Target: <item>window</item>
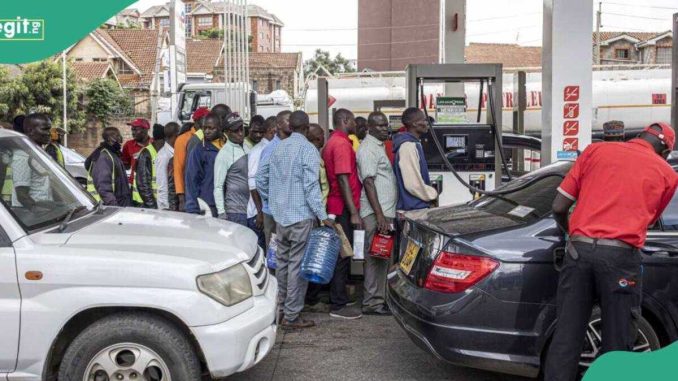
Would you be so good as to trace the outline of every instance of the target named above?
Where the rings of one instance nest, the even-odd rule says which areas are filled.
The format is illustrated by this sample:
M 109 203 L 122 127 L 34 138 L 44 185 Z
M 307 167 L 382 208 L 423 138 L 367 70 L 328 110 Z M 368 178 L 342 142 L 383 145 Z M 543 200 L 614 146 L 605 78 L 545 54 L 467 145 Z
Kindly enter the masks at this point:
M 170 24 L 170 22 L 169 18 L 161 18 L 163 19 L 159 19 L 159 23 L 160 27 L 167 28 L 169 28 Z
M 630 55 L 629 54 L 629 49 L 616 49 L 615 52 L 615 58 L 618 59 L 629 59 Z
M 674 196 L 662 215 L 662 221 L 664 230 L 669 231 L 678 231 L 678 197 Z
M 93 58 L 93 62 L 105 62 L 108 60 L 105 58 Z
M 186 17 L 185 30 L 185 36 L 187 37 L 191 37 L 192 35 L 192 26 L 193 18 L 189 16 Z
M 258 92 L 258 82 L 257 80 L 253 80 L 252 83 L 252 90 L 256 92 Z
M 192 10 L 192 4 L 188 3 L 186 4 L 185 5 L 185 14 L 188 15 Z
M 534 220 L 536 218 L 541 218 L 551 213 L 552 208 L 552 204 L 557 192 L 557 188 L 563 180 L 559 177 L 551 176 L 542 179 L 519 191 L 501 196 L 482 196 L 469 204 L 472 207 L 495 215 L 518 219 L 524 221 Z M 515 180 L 503 186 L 502 189 L 510 189 L 531 180 L 535 177 L 545 173 L 537 170 Z M 567 168 L 557 169 L 553 167 L 549 167 L 548 171 L 557 171 L 566 172 Z M 561 166 L 570 166 L 571 163 L 562 162 Z
M 75 62 L 82 62 L 83 60 L 83 58 L 75 58 Z
M 198 18 L 198 26 L 201 27 L 212 27 L 213 25 L 213 21 L 212 17 L 208 16 L 202 16 Z
M 211 108 L 211 92 L 186 92 L 181 102 L 181 119 L 185 121 L 190 120 L 193 113 L 196 109 L 200 107 L 204 107 Z
M 275 90 L 280 90 L 281 88 L 281 82 L 280 80 L 276 80 L 275 86 Z
M 120 64 L 118 72 L 118 74 L 132 74 L 134 73 L 132 69 L 124 62 L 121 61 Z
M 40 153 L 26 137 L 8 137 L 0 139 L 0 157 L 2 157 L 2 179 L 4 184 L 5 168 L 10 167 L 12 170 L 14 190 L 10 200 L 1 201 L 23 228 L 29 232 L 55 226 L 64 220 L 68 215 L 73 214 L 73 220 L 94 209 L 94 202 L 68 174 L 44 153 Z M 37 204 L 31 209 L 22 204 L 23 200 L 28 200 L 27 195 Z M 17 187 L 28 188 L 28 192 L 17 192 Z
M 659 64 L 671 64 L 672 58 L 672 48 L 660 47 L 658 48 L 657 49 L 657 54 L 656 63 Z

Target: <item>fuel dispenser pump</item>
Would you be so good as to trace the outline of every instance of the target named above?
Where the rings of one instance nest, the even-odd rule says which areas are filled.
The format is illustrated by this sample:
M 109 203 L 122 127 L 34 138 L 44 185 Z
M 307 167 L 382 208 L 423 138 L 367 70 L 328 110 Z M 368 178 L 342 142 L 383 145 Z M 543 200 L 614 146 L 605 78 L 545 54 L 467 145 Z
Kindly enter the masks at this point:
M 433 184 L 439 191 L 438 205 L 463 203 L 484 195 L 493 195 L 498 196 L 518 191 L 545 177 L 562 175 L 552 173 L 530 176 L 510 186 L 501 188 L 502 167 L 508 179 L 512 180 L 501 142 L 501 112 L 496 112 L 495 108 L 502 106 L 502 64 L 436 64 L 432 65 L 409 65 L 407 69 L 408 93 L 408 107 L 418 107 L 420 99 L 424 101 L 426 84 L 449 83 L 480 82 L 480 92 L 477 118 L 475 122 L 447 123 L 443 120 L 434 121 L 429 117 L 427 107 L 423 108 L 429 122 L 429 132 L 421 139 Z M 486 122 L 481 124 L 483 91 L 487 85 Z
M 500 144 L 501 124 L 501 113 L 491 112 L 490 107 L 501 103 L 501 94 L 494 93 L 493 88 L 501 88 L 502 72 L 502 65 L 474 64 L 443 64 L 441 65 L 411 65 L 407 67 L 408 89 L 408 106 L 418 107 L 420 99 L 425 105 L 426 85 L 432 85 L 438 88 L 440 84 L 448 85 L 457 84 L 456 88 L 463 89 L 464 83 L 474 82 L 480 84 L 478 112 L 475 122 L 466 120 L 466 96 L 438 98 L 436 105 L 438 112 L 435 118 L 428 118 L 430 123 L 429 131 L 421 140 L 434 187 L 439 190 L 438 205 L 445 205 L 465 202 L 479 197 L 482 191 L 491 191 L 501 184 L 501 167 L 503 163 Z M 485 120 L 481 121 L 483 108 L 483 92 L 486 87 L 488 92 Z M 458 110 L 458 116 L 443 113 L 443 102 L 452 105 L 445 110 Z M 423 108 L 428 117 L 427 106 Z

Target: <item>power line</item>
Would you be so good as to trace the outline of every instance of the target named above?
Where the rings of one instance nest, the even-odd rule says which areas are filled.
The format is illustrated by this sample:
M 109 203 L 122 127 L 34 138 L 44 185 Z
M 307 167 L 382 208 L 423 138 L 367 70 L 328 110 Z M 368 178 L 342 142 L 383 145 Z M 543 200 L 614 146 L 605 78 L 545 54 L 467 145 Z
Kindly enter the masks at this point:
M 620 13 L 606 12 L 602 12 L 603 15 L 611 15 L 630 18 L 644 19 L 648 20 L 669 21 L 670 21 L 670 18 L 659 18 L 643 16 L 635 15 L 624 14 Z
M 285 32 L 326 32 L 347 31 L 370 30 L 406 29 L 417 28 L 438 28 L 440 24 L 412 24 L 410 25 L 387 26 L 365 27 L 356 27 L 346 28 L 342 27 L 336 28 L 315 28 L 285 29 Z M 537 15 L 543 14 L 540 12 L 533 12 L 527 13 L 513 15 L 509 15 L 467 20 L 468 23 L 489 21 L 514 18 L 522 16 Z
M 383 42 L 374 43 L 354 44 L 356 43 L 350 44 L 309 44 L 311 43 L 303 44 L 291 44 L 287 43 L 281 45 L 288 46 L 369 46 L 386 45 L 409 44 L 429 42 L 436 42 L 440 41 L 437 38 L 433 39 L 429 39 L 415 40 L 405 41 Z
M 632 7 L 637 8 L 635 7 L 642 8 L 656 9 L 669 10 L 678 10 L 678 8 L 672 7 L 655 6 L 647 5 L 630 4 L 624 3 L 609 2 L 605 1 L 604 4 L 616 5 L 619 6 Z

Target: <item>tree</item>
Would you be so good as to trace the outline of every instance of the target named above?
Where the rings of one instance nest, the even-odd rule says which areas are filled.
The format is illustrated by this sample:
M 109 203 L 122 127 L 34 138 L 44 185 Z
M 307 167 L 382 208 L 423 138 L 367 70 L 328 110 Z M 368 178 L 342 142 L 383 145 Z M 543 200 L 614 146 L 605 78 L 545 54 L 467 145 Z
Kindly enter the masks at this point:
M 7 115 L 9 110 L 8 99 L 8 92 L 10 80 L 9 79 L 9 72 L 5 67 L 0 66 L 0 115 Z
M 110 117 L 114 115 L 130 115 L 132 111 L 132 103 L 128 94 L 121 88 L 117 82 L 107 78 L 102 79 L 97 79 L 91 82 L 85 91 L 87 102 L 85 111 L 106 126 Z
M 35 112 L 42 112 L 49 115 L 54 126 L 61 126 L 63 118 L 63 95 L 62 68 L 60 63 L 56 63 L 50 60 L 47 60 L 28 65 L 24 68 L 23 75 L 7 82 L 5 86 L 0 85 L 0 103 L 5 103 L 7 111 L 3 114 L 7 120 L 11 120 L 17 115 Z M 68 126 L 70 131 L 78 131 L 85 123 L 84 113 L 78 108 L 78 98 L 79 94 L 73 71 L 67 68 L 67 104 Z
M 351 62 L 338 53 L 333 60 L 330 55 L 329 51 L 324 51 L 320 49 L 316 49 L 313 59 L 307 60 L 304 64 L 304 72 L 306 76 L 308 76 L 315 72 L 320 66 L 324 67 L 330 74 L 347 73 L 355 72 L 356 71 Z

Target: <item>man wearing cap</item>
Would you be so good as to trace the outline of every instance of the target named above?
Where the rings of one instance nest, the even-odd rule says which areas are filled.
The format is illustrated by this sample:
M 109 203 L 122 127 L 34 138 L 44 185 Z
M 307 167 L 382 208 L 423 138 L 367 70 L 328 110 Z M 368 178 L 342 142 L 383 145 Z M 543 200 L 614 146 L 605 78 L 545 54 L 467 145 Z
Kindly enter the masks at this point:
M 195 124 L 188 131 L 178 136 L 174 146 L 174 153 L 173 168 L 176 194 L 179 202 L 178 209 L 180 211 L 184 211 L 185 207 L 185 171 L 187 160 L 187 147 L 189 141 L 197 131 L 201 129 L 201 123 L 198 122 L 210 112 L 206 107 L 200 107 L 193 113 L 192 118 Z
M 127 124 L 131 127 L 133 139 L 129 140 L 123 145 L 121 158 L 125 168 L 131 170 L 129 180 L 130 184 L 133 184 L 136 162 L 139 154 L 143 148 L 150 144 L 150 139 L 149 135 L 150 125 L 147 119 L 139 118 Z
M 624 141 L 624 121 L 613 120 L 603 123 L 603 141 L 610 142 L 620 141 Z
M 244 124 L 242 118 L 232 113 L 224 124 L 228 140 L 220 150 L 216 158 L 214 173 L 214 196 L 219 218 L 247 226 L 247 207 L 250 196 L 248 182 L 248 159 L 242 145 L 244 138 Z
M 155 167 L 157 162 L 158 152 L 164 145 L 164 126 L 156 123 L 153 127 L 153 142 L 141 150 L 137 159 L 136 171 L 132 189 L 132 196 L 135 206 L 153 209 L 158 209 L 158 196 L 157 175 Z
M 642 291 L 641 249 L 645 244 L 647 228 L 655 223 L 671 200 L 678 185 L 678 177 L 666 161 L 675 143 L 675 131 L 666 123 L 655 123 L 643 130 L 639 137 L 628 142 L 612 142 L 589 145 L 577 161 L 559 187 L 553 205 L 554 218 L 561 229 L 569 235 L 567 250 L 559 280 L 557 300 L 557 325 L 546 360 L 545 380 L 576 380 L 583 339 L 594 303 L 599 303 L 602 311 L 602 352 L 633 350 L 636 334 L 633 325 L 633 316 L 639 316 Z M 577 206 L 568 221 L 568 211 L 576 200 Z

